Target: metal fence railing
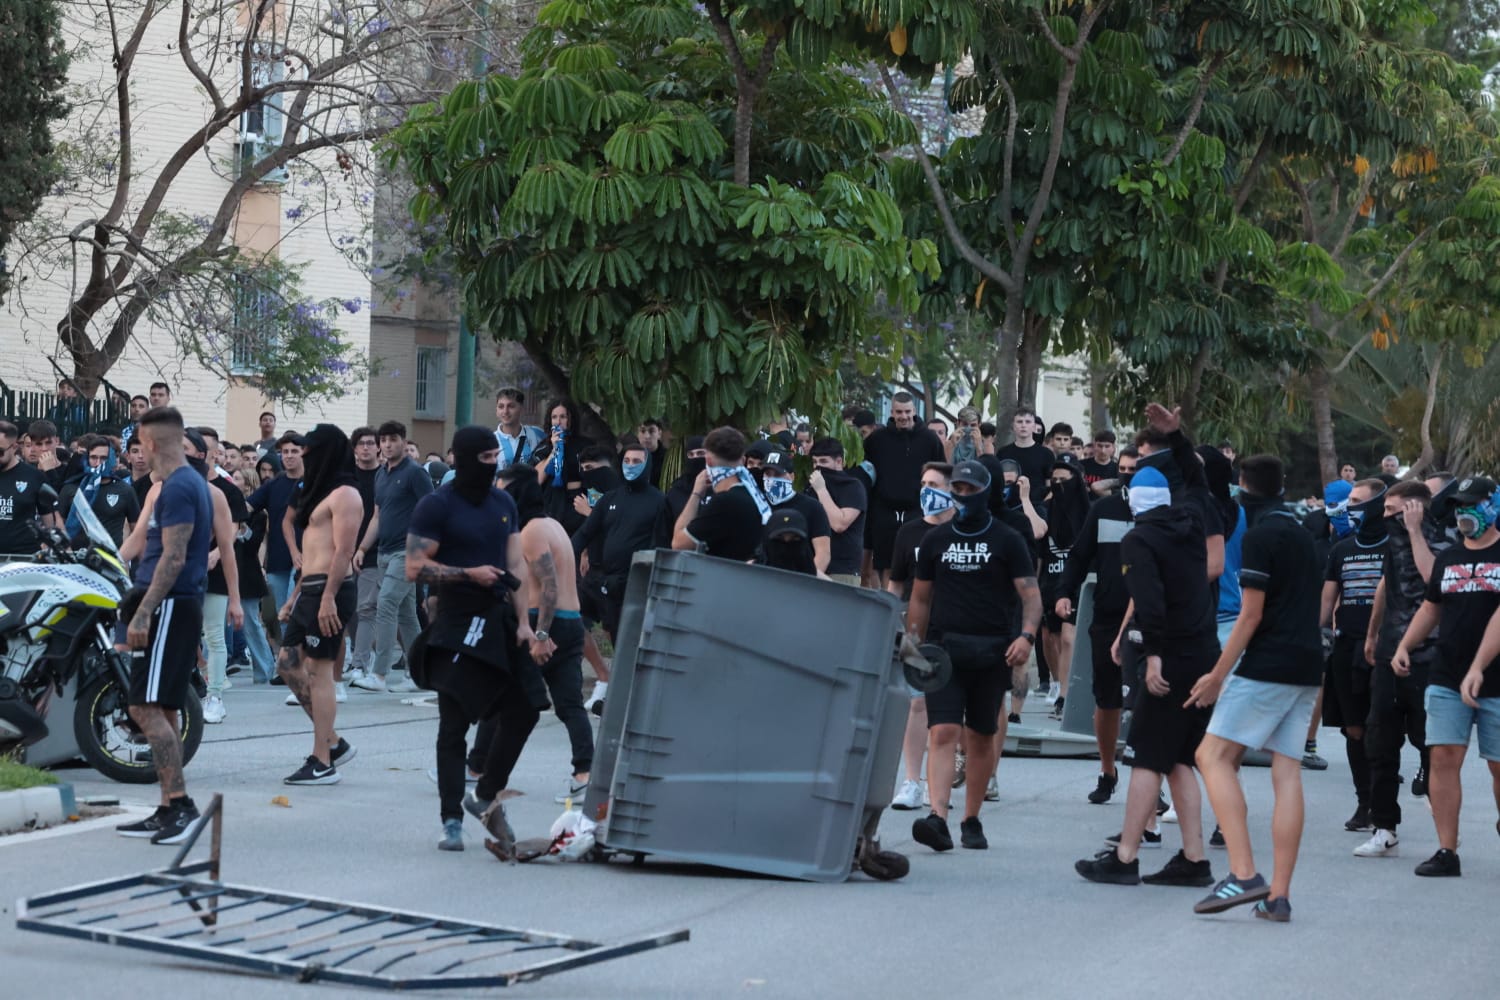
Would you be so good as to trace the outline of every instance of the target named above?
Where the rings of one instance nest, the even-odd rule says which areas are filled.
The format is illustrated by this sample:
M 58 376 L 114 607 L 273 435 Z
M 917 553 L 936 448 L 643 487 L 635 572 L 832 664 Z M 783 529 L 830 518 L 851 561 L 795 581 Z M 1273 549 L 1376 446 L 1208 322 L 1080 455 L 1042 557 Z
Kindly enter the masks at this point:
M 117 435 L 129 422 L 128 396 L 107 382 L 102 382 L 96 399 L 90 400 L 78 396 L 66 397 L 54 392 L 13 388 L 0 378 L 0 417 L 14 423 L 24 434 L 34 420 L 49 420 L 58 427 L 60 440 L 65 444 L 82 434 L 91 432 Z

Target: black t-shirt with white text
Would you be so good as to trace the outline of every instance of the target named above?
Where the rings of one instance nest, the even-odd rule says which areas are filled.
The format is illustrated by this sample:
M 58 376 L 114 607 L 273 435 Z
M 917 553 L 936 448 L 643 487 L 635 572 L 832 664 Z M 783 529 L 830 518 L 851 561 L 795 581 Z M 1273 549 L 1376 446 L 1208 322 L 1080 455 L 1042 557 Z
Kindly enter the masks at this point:
M 1235 672 L 1244 678 L 1268 682 L 1304 686 L 1320 685 L 1324 666 L 1319 620 L 1321 601 L 1321 578 L 1312 539 L 1289 512 L 1275 511 L 1264 513 L 1246 533 L 1242 542 L 1241 589 L 1256 589 L 1264 592 L 1264 610 L 1259 624 Z
M 929 639 L 948 632 L 988 636 L 1008 636 L 1013 630 L 1020 604 L 1014 580 L 1036 576 L 1031 549 L 1017 532 L 992 518 L 987 528 L 974 534 L 962 533 L 954 521 L 934 528 L 923 541 L 916 563 L 916 580 L 932 582 Z
M 1367 632 L 1376 591 L 1382 578 L 1386 544 L 1385 540 L 1370 546 L 1361 545 L 1354 535 L 1336 542 L 1330 552 L 1324 581 L 1338 584 L 1340 590 L 1338 602 L 1334 614 L 1334 628 L 1337 635 L 1363 637 Z
M 0 554 L 17 555 L 34 555 L 38 549 L 38 542 L 30 523 L 37 517 L 52 513 L 55 508 L 55 493 L 46 487 L 46 476 L 36 468 L 24 462 L 18 462 L 9 470 L 0 471 Z
M 1431 667 L 1430 682 L 1456 691 L 1472 663 L 1490 620 L 1500 607 L 1500 540 L 1482 549 L 1471 549 L 1464 545 L 1453 545 L 1436 556 L 1424 599 L 1437 605 L 1440 612 L 1439 658 Z M 1500 698 L 1500 662 L 1493 661 L 1487 665 L 1479 694 L 1480 698 Z
M 706 554 L 738 561 L 747 561 L 753 558 L 758 550 L 763 530 L 763 524 L 757 504 L 744 485 L 740 483 L 723 492 L 713 492 L 687 527 L 688 534 L 701 545 Z
M 109 479 L 100 483 L 95 494 L 91 509 L 117 547 L 122 543 L 126 523 L 132 523 L 139 517 L 141 509 L 137 495 L 130 483 L 115 479 Z M 66 486 L 61 501 L 65 515 L 77 501 L 79 483 Z M 80 529 L 74 536 L 76 541 L 82 537 L 83 533 Z

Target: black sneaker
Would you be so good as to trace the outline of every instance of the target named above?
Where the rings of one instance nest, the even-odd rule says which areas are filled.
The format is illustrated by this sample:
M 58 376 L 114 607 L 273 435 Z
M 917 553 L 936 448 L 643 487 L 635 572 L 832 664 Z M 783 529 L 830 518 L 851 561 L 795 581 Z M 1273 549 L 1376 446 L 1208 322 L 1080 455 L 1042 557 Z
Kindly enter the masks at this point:
M 315 756 L 309 755 L 302 767 L 284 779 L 284 783 L 288 785 L 326 785 L 335 784 L 340 781 L 340 776 L 332 764 L 322 764 Z
M 912 836 L 918 843 L 940 852 L 951 850 L 954 845 L 946 821 L 932 812 L 928 817 L 915 821 L 912 827 Z
M 133 823 L 123 824 L 116 827 L 117 834 L 124 837 L 145 839 L 152 838 L 162 829 L 164 820 L 171 812 L 170 806 L 158 806 L 153 814 Z
M 1440 849 L 1430 858 L 1416 867 L 1415 874 L 1424 877 L 1461 877 L 1461 866 L 1459 856 L 1453 851 L 1445 849 Z
M 1268 898 L 1270 894 L 1270 886 L 1259 873 L 1248 879 L 1239 879 L 1231 875 L 1218 883 L 1209 895 L 1194 905 L 1194 913 L 1208 914 L 1221 912 L 1236 906 L 1252 903 Z
M 1011 724 L 1019 724 L 1021 721 L 1021 717 L 1019 714 L 1012 712 L 1007 717 L 1008 722 Z
M 1100 853 L 1091 859 L 1076 861 L 1074 870 L 1085 879 L 1092 882 L 1125 885 L 1136 885 L 1141 882 L 1138 859 L 1126 863 L 1120 860 L 1116 851 L 1112 849 Z
M 1161 848 L 1163 840 L 1162 835 L 1159 831 L 1145 830 L 1139 847 L 1157 849 Z M 1105 843 L 1113 847 L 1119 846 L 1123 835 L 1122 831 L 1104 839 Z
M 1059 720 L 1063 717 L 1065 698 L 1059 697 L 1049 713 L 1049 718 Z
M 1087 796 L 1088 803 L 1097 804 L 1104 804 L 1108 802 L 1118 787 L 1118 774 L 1099 774 L 1097 781 L 1096 789 Z
M 1368 808 L 1362 805 L 1356 809 L 1354 815 L 1344 824 L 1344 829 L 1349 832 L 1371 832 L 1374 828 L 1369 817 Z
M 1206 859 L 1196 862 L 1188 860 L 1180 849 L 1160 871 L 1143 877 L 1140 881 L 1152 885 L 1194 887 L 1205 887 L 1214 884 L 1210 864 Z
M 185 796 L 173 800 L 161 822 L 161 828 L 151 839 L 152 844 L 169 845 L 177 845 L 189 839 L 194 833 L 202 821 L 198 810 L 190 798 Z
M 1428 779 L 1425 767 L 1419 767 L 1418 771 L 1411 783 L 1410 790 L 1412 795 L 1416 797 L 1426 797 L 1428 792 Z
M 330 761 L 333 767 L 341 767 L 353 760 L 357 754 L 357 750 L 343 738 L 341 737 L 338 742 L 330 751 Z
M 982 824 L 978 817 L 971 817 L 961 821 L 961 836 L 960 841 L 963 848 L 983 850 L 988 848 L 988 843 L 983 831 Z
M 1226 848 L 1226 844 L 1220 827 L 1216 825 L 1208 843 L 1210 847 L 1222 849 Z
M 1163 816 L 1171 809 L 1170 805 L 1162 794 L 1159 793 L 1155 811 L 1157 817 Z

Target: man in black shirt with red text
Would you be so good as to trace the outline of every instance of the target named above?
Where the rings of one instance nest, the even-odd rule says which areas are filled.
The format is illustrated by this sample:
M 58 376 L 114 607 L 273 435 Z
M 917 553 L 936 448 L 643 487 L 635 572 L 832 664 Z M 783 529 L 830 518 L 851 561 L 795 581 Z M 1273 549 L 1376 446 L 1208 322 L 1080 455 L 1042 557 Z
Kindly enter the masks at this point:
M 982 850 L 988 846 L 978 817 L 997 758 L 994 736 L 1012 669 L 1025 663 L 1034 647 L 1042 612 L 1032 551 L 1019 534 L 994 519 L 988 508 L 991 476 L 981 463 L 971 460 L 954 467 L 951 495 L 959 511 L 952 521 L 934 528 L 922 541 L 908 613 L 908 632 L 916 642 L 930 641 L 941 644 L 953 660 L 953 677 L 943 689 L 926 694 L 929 727 L 928 770 L 932 814 L 913 823 L 913 839 L 940 852 L 953 847 L 946 819 L 954 776 L 955 750 L 962 735 L 967 745 L 968 775 L 961 835 L 963 847 Z M 1021 630 L 1015 633 L 1018 605 Z

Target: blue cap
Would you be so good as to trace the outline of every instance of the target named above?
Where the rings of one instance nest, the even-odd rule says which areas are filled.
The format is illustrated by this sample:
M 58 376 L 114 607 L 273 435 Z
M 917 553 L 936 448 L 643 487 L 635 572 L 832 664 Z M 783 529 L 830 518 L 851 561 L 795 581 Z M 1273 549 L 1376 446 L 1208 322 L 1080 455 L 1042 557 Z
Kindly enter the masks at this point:
M 1324 489 L 1324 504 L 1331 507 L 1345 503 L 1352 492 L 1353 484 L 1343 479 L 1337 479 L 1327 484 Z

